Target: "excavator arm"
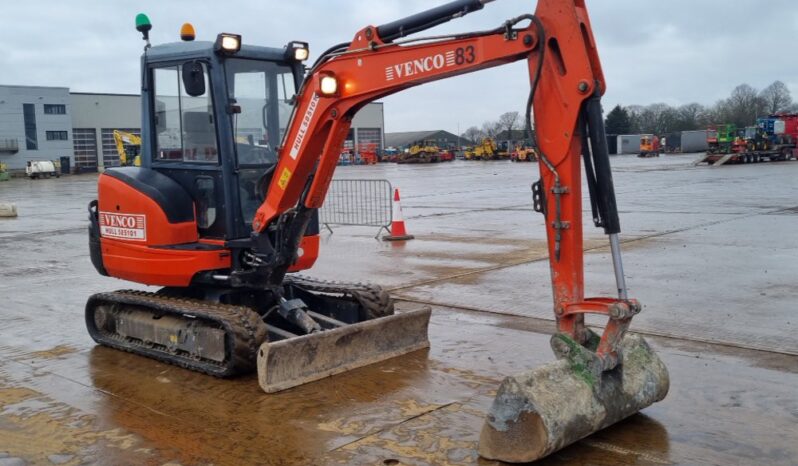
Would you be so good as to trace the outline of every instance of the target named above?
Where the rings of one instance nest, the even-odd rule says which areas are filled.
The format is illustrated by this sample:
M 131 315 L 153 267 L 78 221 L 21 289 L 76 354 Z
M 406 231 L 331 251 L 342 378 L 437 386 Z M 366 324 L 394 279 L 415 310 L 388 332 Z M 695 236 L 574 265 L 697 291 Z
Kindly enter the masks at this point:
M 278 236 L 289 241 L 274 240 L 268 247 L 272 257 L 292 257 L 297 246 L 300 217 L 296 212 L 321 208 L 354 114 L 367 103 L 417 85 L 523 60 L 527 62 L 530 80 L 530 100 L 534 111 L 535 131 L 540 157 L 541 182 L 535 192 L 539 210 L 545 213 L 551 263 L 554 304 L 560 331 L 583 343 L 589 336 L 584 326 L 584 312 L 631 317 L 640 306 L 625 296 L 625 286 L 619 285 L 619 299 L 604 298 L 584 299 L 581 170 L 583 144 L 590 129 L 597 133 L 592 143 L 604 141 L 598 97 L 604 92 L 605 85 L 584 0 L 539 0 L 535 15 L 518 16 L 491 30 L 435 38 L 416 44 L 384 37 L 389 28 L 402 29 L 394 24 L 383 26 L 368 26 L 357 32 L 351 43 L 321 57 L 311 70 L 298 95 L 294 113 L 279 152 L 280 156 L 264 202 L 257 211 L 253 223 L 256 234 L 265 235 L 270 227 L 281 230 Z M 609 327 L 598 353 L 610 368 L 617 364 L 616 346 L 628 324 L 628 319 Z M 610 197 L 612 233 L 618 234 L 617 220 L 608 161 L 595 159 L 596 174 L 604 168 L 600 196 Z M 461 0 L 440 7 L 450 14 L 469 12 L 482 7 L 481 0 Z M 445 15 L 430 9 L 428 23 L 437 24 Z M 596 176 L 590 162 L 588 184 L 593 191 Z M 592 125 L 587 125 L 590 100 L 594 108 Z M 404 20 L 411 23 L 424 13 Z M 584 150 L 596 155 L 602 150 Z M 292 224 L 296 230 L 288 235 Z

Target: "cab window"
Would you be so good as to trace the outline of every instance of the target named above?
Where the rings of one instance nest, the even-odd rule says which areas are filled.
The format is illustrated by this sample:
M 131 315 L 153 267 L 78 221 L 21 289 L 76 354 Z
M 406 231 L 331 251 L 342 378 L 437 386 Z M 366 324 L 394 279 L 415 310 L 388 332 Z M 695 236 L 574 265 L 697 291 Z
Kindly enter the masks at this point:
M 293 98 L 296 91 L 293 71 L 288 65 L 276 62 L 234 58 L 225 61 L 228 96 L 234 100 L 239 110 L 234 116 L 235 144 L 238 169 L 239 194 L 241 202 L 241 213 L 246 223 L 250 223 L 257 209 L 262 203 L 274 167 L 277 162 L 277 149 L 286 130 L 293 108 Z
M 232 58 L 225 62 L 229 97 L 234 99 L 240 111 L 236 114 L 234 123 L 236 150 L 239 165 L 266 165 L 276 163 L 276 150 L 285 132 L 293 107 L 292 99 L 296 91 L 292 69 L 287 65 L 274 62 Z
M 157 133 L 156 161 L 177 161 L 207 163 L 217 163 L 218 153 L 212 100 L 206 64 L 202 64 L 201 71 L 205 84 L 203 94 L 193 96 L 186 92 L 183 82 L 183 69 L 177 65 L 157 68 L 153 69 L 155 105 L 154 125 Z

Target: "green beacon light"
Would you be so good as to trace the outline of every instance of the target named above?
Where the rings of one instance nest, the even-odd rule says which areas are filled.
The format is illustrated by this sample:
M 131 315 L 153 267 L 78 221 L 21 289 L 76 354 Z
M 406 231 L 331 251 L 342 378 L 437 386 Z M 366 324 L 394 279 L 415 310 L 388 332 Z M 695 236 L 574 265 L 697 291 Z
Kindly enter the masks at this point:
M 149 31 L 152 29 L 152 25 L 147 15 L 143 13 L 139 13 L 135 19 L 135 24 L 136 30 L 142 34 L 143 38 L 146 42 L 146 48 L 150 47 L 149 36 Z

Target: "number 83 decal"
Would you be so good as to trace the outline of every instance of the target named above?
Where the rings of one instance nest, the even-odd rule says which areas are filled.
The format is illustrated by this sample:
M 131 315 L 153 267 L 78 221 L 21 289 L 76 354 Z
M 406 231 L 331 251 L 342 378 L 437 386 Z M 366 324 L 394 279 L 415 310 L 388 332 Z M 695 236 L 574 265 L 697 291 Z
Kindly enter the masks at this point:
M 475 54 L 473 46 L 469 45 L 469 46 L 457 48 L 455 51 L 455 62 L 457 65 L 461 65 L 465 63 L 473 63 L 475 59 Z

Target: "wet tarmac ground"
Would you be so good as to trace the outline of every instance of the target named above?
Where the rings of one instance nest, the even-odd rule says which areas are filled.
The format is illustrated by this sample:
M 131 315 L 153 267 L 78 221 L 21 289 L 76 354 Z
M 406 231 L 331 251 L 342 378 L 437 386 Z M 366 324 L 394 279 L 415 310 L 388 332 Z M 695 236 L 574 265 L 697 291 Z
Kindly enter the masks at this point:
M 400 309 L 432 304 L 431 348 L 273 395 L 262 393 L 254 376 L 222 381 L 139 357 L 95 346 L 83 327 L 83 305 L 91 293 L 138 286 L 97 275 L 87 258 L 86 205 L 95 195 L 95 176 L 88 175 L 33 181 L 17 179 L 0 184 L 0 202 L 16 202 L 20 217 L 0 222 L 0 466 L 31 464 L 237 464 L 495 465 L 476 456 L 476 443 L 486 410 L 502 377 L 552 361 L 547 337 L 554 329 L 542 217 L 531 209 L 530 183 L 537 178 L 535 164 L 460 162 L 425 166 L 340 167 L 337 178 L 386 178 L 401 189 L 406 225 L 416 239 L 400 245 L 376 241 L 374 227 L 333 227 L 334 234 L 324 233 L 321 257 L 312 274 L 321 278 L 373 281 L 388 286 L 401 300 Z M 646 337 L 670 369 L 671 389 L 667 399 L 628 419 L 558 452 L 539 464 L 613 465 L 618 464 L 797 464 L 798 460 L 798 317 L 794 306 L 798 301 L 798 161 L 718 167 L 692 167 L 693 154 L 648 159 L 620 156 L 613 160 L 621 216 L 624 257 L 630 293 L 646 306 L 631 326 Z M 586 286 L 589 295 L 613 295 L 614 284 L 605 238 L 586 217 Z

